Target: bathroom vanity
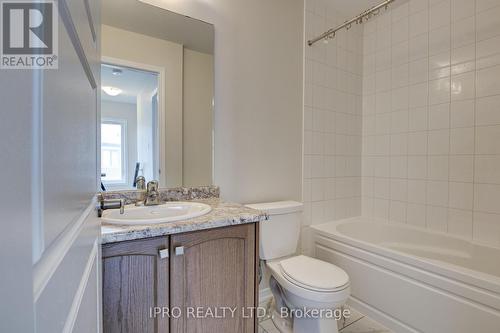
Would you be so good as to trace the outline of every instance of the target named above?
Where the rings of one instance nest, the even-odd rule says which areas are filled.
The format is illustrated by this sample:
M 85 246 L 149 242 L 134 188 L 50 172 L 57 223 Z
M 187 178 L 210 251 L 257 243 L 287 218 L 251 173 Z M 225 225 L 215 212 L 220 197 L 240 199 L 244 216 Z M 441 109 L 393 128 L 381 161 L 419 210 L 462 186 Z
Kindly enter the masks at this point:
M 180 199 L 202 202 L 211 206 L 211 213 L 191 219 L 148 225 L 120 225 L 102 224 L 103 324 L 105 333 L 124 332 L 229 332 L 255 332 L 255 318 L 249 316 L 252 307 L 257 306 L 258 276 L 258 223 L 268 218 L 264 213 L 236 204 L 225 203 L 215 197 L 199 198 L 188 191 Z M 125 195 L 127 202 L 131 202 L 135 199 Z M 233 315 L 228 309 L 236 309 Z M 114 196 L 121 196 L 115 191 Z
M 103 333 L 196 332 L 219 333 L 256 332 L 255 318 L 250 312 L 257 304 L 258 233 L 259 223 L 267 218 L 265 214 L 249 208 L 219 200 L 219 190 L 216 186 L 188 187 L 213 183 L 214 51 L 214 25 L 135 0 L 102 0 L 101 127 L 101 193 L 98 199 L 100 203 L 102 254 L 102 311 Z M 124 211 L 105 208 L 123 208 L 126 203 Z

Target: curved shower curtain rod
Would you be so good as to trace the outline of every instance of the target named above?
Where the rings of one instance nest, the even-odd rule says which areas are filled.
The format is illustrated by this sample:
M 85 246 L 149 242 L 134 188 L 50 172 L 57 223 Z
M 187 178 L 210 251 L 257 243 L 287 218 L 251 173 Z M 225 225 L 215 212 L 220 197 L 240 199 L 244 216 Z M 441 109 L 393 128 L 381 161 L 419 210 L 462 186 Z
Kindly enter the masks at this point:
M 391 3 L 396 0 L 386 0 L 386 1 L 367 10 L 355 17 L 334 28 L 330 29 L 314 39 L 308 40 L 307 44 L 310 46 L 321 40 L 327 40 L 335 37 L 336 32 L 344 28 L 348 30 L 350 29 L 353 23 L 357 24 L 361 24 L 364 18 L 369 18 L 373 15 L 378 15 L 381 9 L 383 8 L 386 10 Z

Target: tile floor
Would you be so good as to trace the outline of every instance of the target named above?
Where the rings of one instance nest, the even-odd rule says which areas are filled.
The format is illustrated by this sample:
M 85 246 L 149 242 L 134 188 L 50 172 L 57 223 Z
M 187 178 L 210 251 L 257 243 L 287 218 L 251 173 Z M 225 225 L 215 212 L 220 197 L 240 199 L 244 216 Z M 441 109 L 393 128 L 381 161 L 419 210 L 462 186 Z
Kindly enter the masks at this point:
M 342 319 L 339 324 L 342 328 L 339 329 L 340 333 L 391 333 L 393 332 L 366 316 L 351 308 L 350 307 L 351 313 L 350 318 L 345 320 L 345 323 Z M 259 333 L 280 333 L 278 329 L 274 325 L 271 319 L 267 319 L 259 323 Z

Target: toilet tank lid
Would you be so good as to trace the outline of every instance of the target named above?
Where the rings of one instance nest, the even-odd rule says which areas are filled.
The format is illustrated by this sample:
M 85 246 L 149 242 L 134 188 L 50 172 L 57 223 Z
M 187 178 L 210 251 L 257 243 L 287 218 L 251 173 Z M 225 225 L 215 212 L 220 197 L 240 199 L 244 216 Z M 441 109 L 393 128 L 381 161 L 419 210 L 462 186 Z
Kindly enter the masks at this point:
M 293 201 L 280 201 L 278 202 L 260 203 L 250 204 L 244 205 L 247 207 L 265 212 L 269 215 L 276 215 L 293 213 L 297 212 L 301 212 L 303 208 L 303 204 L 299 202 Z

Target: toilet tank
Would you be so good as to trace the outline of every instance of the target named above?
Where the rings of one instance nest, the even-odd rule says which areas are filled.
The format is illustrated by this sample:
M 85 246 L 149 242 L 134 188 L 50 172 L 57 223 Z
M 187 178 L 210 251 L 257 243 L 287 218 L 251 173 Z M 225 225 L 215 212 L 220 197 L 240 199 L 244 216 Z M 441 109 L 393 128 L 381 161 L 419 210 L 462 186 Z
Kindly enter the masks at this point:
M 279 202 L 249 204 L 245 206 L 265 212 L 269 215 L 269 220 L 261 222 L 259 226 L 260 231 L 259 235 L 260 241 L 260 259 L 268 260 L 295 254 L 297 247 L 300 233 L 303 204 L 299 202 L 291 201 L 281 201 Z

